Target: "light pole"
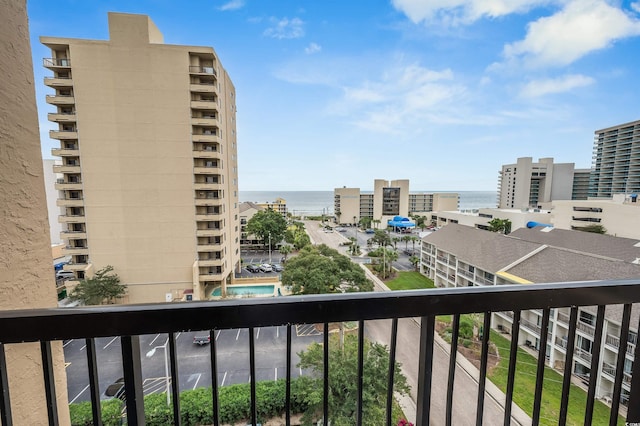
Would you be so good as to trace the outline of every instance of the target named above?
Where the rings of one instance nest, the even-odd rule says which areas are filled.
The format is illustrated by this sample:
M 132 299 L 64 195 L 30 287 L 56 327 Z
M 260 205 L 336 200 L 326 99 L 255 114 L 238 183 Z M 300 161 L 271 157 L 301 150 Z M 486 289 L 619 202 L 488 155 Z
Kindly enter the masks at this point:
M 268 235 L 269 239 L 269 264 L 273 263 L 272 262 L 271 247 L 271 236 L 270 231 Z
M 166 382 L 167 406 L 171 405 L 170 394 L 170 383 L 169 374 L 167 346 L 169 342 L 168 338 L 167 341 L 162 345 L 154 347 L 150 351 L 146 353 L 146 358 L 151 358 L 155 353 L 156 349 L 163 349 L 164 351 L 165 374 Z

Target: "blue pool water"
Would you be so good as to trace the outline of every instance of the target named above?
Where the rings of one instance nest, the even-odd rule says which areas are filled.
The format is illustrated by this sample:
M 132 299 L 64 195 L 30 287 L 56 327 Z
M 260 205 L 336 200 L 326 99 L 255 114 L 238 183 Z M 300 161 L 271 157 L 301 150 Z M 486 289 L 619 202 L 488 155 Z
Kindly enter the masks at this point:
M 242 296 L 246 295 L 265 296 L 274 296 L 275 286 L 273 285 L 228 285 L 227 288 L 227 296 Z M 213 290 L 212 297 L 221 297 L 221 288 L 219 287 Z

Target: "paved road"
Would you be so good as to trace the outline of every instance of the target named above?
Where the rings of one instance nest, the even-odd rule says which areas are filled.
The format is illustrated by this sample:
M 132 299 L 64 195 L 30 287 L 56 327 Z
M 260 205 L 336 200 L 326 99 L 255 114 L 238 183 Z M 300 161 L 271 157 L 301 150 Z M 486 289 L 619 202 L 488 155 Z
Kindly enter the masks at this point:
M 399 319 L 397 341 L 397 359 L 402 365 L 402 370 L 406 377 L 411 388 L 411 398 L 414 404 L 417 400 L 417 388 L 420 326 L 413 318 Z M 467 371 L 474 371 L 474 367 L 461 368 L 459 359 L 456 369 L 455 376 L 453 408 L 454 417 L 453 425 L 476 425 L 476 403 L 478 395 L 478 387 L 477 380 L 470 376 Z M 441 425 L 445 423 L 446 394 L 448 381 L 449 353 L 441 339 L 437 339 L 442 343 L 434 345 L 433 375 L 431 397 L 431 425 Z M 369 338 L 382 344 L 390 345 L 391 320 L 379 320 L 365 322 L 365 332 Z M 503 424 L 504 408 L 486 393 L 483 417 L 484 424 L 491 425 Z M 305 226 L 315 243 L 323 243 L 338 249 L 336 236 L 332 233 L 325 233 L 318 229 L 317 222 L 307 222 Z M 375 291 L 385 291 L 374 278 Z M 346 234 L 352 236 L 352 228 Z M 514 420 L 511 424 L 521 424 Z M 526 417 L 523 423 L 527 424 Z M 458 353 L 458 358 L 463 357 Z

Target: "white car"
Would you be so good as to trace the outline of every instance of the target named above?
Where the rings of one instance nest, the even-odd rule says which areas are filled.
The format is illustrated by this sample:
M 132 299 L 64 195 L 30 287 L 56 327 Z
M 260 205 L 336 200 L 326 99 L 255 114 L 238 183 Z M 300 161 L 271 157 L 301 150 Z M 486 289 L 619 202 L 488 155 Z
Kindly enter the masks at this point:
M 269 264 L 268 264 L 264 263 L 266 264 L 261 264 L 259 267 L 260 271 L 265 272 L 272 272 L 273 270 L 272 266 Z

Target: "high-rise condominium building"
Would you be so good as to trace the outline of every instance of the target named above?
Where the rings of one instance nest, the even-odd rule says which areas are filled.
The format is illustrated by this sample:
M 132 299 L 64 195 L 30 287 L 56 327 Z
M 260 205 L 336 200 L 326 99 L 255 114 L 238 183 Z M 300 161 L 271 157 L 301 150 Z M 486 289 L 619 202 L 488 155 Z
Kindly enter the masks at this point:
M 53 169 L 63 176 L 56 184 L 66 254 L 72 256 L 72 264 L 64 266 L 80 279 L 110 264 L 128 287 L 129 302 L 149 302 L 206 297 L 214 286 L 223 286 L 240 263 L 235 89 L 213 48 L 164 44 L 162 35 L 148 16 L 114 13 L 109 13 L 110 40 L 87 40 L 41 36 L 41 42 L 51 49 L 51 57 L 44 59 L 44 67 L 53 73 L 44 83 L 54 91 L 45 99 L 54 109 L 47 117 L 58 126 L 49 136 L 61 142 L 52 152 L 63 161 Z
M 623 124 L 595 131 L 593 160 L 589 192 L 589 197 L 604 197 L 608 198 L 617 193 L 640 193 L 640 120 Z
M 586 199 L 586 193 L 584 185 L 588 170 L 574 169 L 574 163 L 554 163 L 552 158 L 542 158 L 535 164 L 531 157 L 522 157 L 514 164 L 503 165 L 500 172 L 498 188 L 498 207 L 504 209 L 510 208 L 523 209 L 531 207 L 537 208 L 543 203 L 547 203 L 556 200 Z
M 338 223 L 350 225 L 357 224 L 361 218 L 366 217 L 380 221 L 385 227 L 386 221 L 398 215 L 405 217 L 414 214 L 445 210 L 458 210 L 459 198 L 458 193 L 409 193 L 409 179 L 388 181 L 377 178 L 374 182 L 374 191 L 370 193 L 361 193 L 360 188 L 334 188 L 334 210 Z

